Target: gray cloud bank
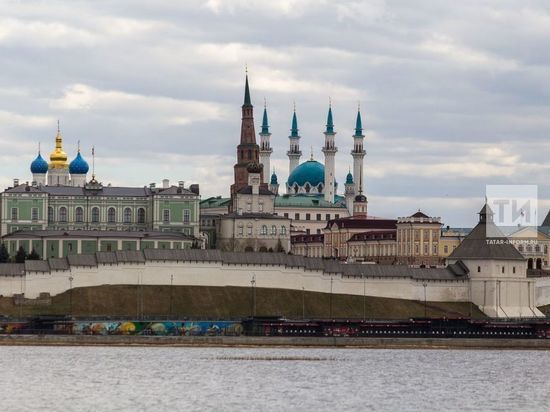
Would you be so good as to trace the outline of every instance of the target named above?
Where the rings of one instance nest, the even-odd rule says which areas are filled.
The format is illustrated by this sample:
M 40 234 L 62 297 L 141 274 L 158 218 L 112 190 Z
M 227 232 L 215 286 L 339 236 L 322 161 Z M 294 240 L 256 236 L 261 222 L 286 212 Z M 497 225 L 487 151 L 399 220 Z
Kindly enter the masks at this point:
M 89 161 L 91 145 L 96 145 L 97 172 L 102 181 L 115 184 L 144 185 L 165 178 L 200 183 L 204 195 L 228 194 L 239 133 L 245 62 L 248 66 L 258 126 L 264 97 L 268 103 L 274 151 L 272 159 L 281 183 L 288 176 L 286 154 L 293 100 L 296 104 L 305 161 L 312 145 L 315 158 L 322 161 L 321 147 L 329 95 L 333 102 L 339 152 L 337 156 L 337 180 L 342 183 L 350 165 L 351 136 L 358 100 L 361 104 L 366 135 L 366 185 L 372 214 L 389 216 L 404 215 L 421 208 L 452 225 L 472 225 L 487 184 L 538 184 L 543 207 L 550 194 L 548 167 L 550 119 L 550 4 L 545 1 L 398 1 L 220 0 L 173 2 L 174 1 L 5 1 L 0 4 L 0 107 L 1 141 L 0 183 L 7 187 L 12 177 L 30 178 L 29 165 L 40 141 L 45 155 L 52 151 L 57 118 L 61 119 L 66 151 L 73 157 L 79 140 Z

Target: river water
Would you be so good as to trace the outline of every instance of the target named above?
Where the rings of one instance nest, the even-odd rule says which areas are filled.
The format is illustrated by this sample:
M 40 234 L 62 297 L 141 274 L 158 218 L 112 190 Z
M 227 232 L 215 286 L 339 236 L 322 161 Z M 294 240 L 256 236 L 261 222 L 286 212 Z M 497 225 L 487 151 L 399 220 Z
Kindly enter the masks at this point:
M 4 411 L 32 410 L 95 411 L 178 410 L 269 411 L 301 410 L 314 411 L 357 410 L 408 411 L 477 410 L 520 411 L 550 410 L 550 351 L 444 350 L 295 349 L 112 347 L 0 347 L 0 408 Z

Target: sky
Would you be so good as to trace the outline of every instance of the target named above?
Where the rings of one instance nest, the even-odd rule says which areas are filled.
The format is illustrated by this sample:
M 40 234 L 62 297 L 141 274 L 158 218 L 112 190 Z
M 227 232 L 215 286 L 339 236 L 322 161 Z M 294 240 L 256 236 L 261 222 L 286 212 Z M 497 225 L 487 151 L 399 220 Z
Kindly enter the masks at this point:
M 14 178 L 31 181 L 30 166 L 40 144 L 43 156 L 53 151 L 58 119 L 69 160 L 75 157 L 79 140 L 83 156 L 91 163 L 91 147 L 95 145 L 97 178 L 105 184 L 142 186 L 165 179 L 200 184 L 202 197 L 228 195 L 239 141 L 245 70 L 247 65 L 258 133 L 265 98 L 271 127 L 272 163 L 281 184 L 288 178 L 288 138 L 294 101 L 297 113 L 304 162 L 313 148 L 314 159 L 323 162 L 322 149 L 329 97 L 332 102 L 337 143 L 336 176 L 341 191 L 350 166 L 353 128 L 359 101 L 365 129 L 365 185 L 370 214 L 385 217 L 407 216 L 419 209 L 432 216 L 440 216 L 446 226 L 473 226 L 484 200 L 486 184 L 538 184 L 540 221 L 550 206 L 549 162 L 550 144 L 550 2 L 543 0 L 460 0 L 363 0 L 217 0 L 19 1 L 3 0 L 0 5 L 0 185 L 6 188 Z

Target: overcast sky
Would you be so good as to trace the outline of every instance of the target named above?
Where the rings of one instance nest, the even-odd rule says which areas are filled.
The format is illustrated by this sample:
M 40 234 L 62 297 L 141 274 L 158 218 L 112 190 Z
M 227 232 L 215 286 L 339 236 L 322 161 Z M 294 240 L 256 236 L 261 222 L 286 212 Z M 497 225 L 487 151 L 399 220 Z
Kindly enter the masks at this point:
M 288 177 L 287 151 L 293 100 L 296 104 L 304 162 L 313 146 L 314 158 L 322 162 L 323 129 L 331 96 L 339 151 L 335 159 L 340 192 L 352 160 L 350 154 L 357 104 L 360 100 L 366 137 L 365 181 L 370 214 L 387 217 L 406 216 L 420 209 L 452 226 L 472 226 L 483 201 L 486 184 L 539 184 L 541 220 L 550 204 L 549 162 L 550 146 L 550 1 L 412 0 L 327 1 L 293 0 L 207 0 L 56 1 L 0 1 L 0 185 L 7 187 L 14 177 L 31 181 L 29 166 L 41 141 L 44 156 L 52 152 L 58 118 L 70 160 L 75 157 L 78 139 L 91 166 L 91 145 L 96 147 L 96 175 L 106 184 L 143 186 L 166 178 L 200 184 L 203 198 L 212 195 L 228 195 L 239 138 L 245 63 L 248 67 L 258 133 L 264 97 L 267 101 L 272 135 L 272 163 L 282 184 Z

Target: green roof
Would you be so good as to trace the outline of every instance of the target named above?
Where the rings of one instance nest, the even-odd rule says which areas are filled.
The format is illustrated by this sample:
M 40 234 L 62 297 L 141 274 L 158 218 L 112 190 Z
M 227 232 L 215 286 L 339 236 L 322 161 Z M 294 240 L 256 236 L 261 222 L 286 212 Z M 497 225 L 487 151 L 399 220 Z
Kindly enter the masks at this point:
M 345 208 L 345 203 L 343 203 L 344 197 L 336 195 L 335 198 L 336 202 L 334 204 L 326 201 L 323 194 L 320 195 L 287 195 L 277 196 L 275 199 L 275 207 L 289 207 L 332 208 Z
M 224 207 L 228 205 L 232 199 L 219 196 L 217 197 L 211 197 L 200 202 L 200 207 L 201 209 L 214 208 Z

